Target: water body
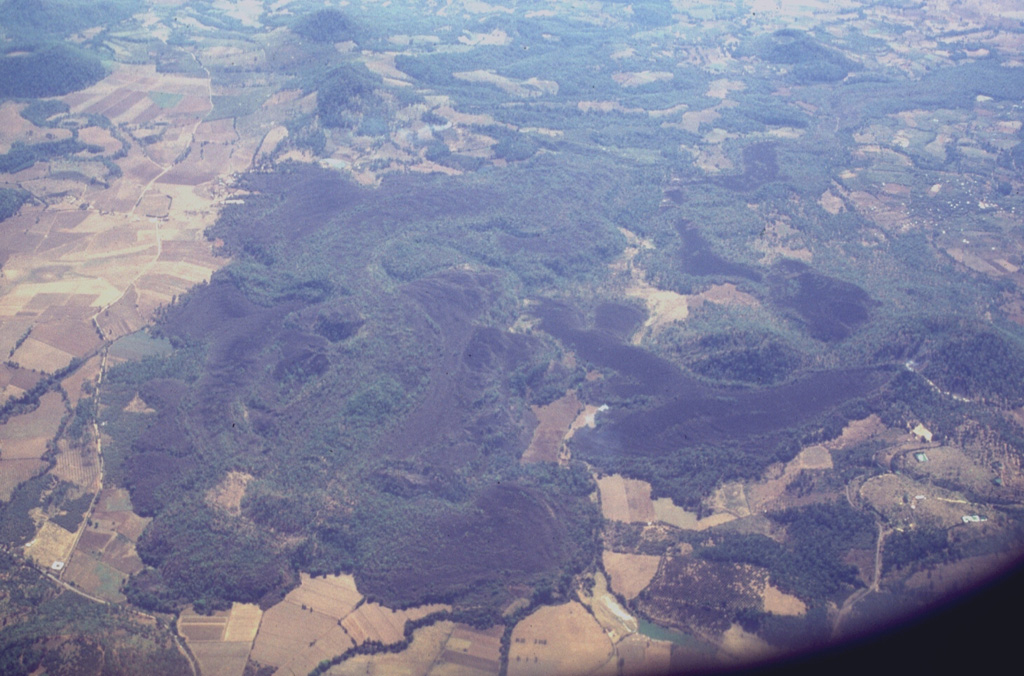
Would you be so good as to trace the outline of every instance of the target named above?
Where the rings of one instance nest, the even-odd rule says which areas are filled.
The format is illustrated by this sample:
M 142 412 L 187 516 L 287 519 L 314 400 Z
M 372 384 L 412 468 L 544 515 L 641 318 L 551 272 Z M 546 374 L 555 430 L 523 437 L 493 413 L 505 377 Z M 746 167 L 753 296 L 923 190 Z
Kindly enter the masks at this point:
M 695 652 L 712 656 L 717 654 L 718 650 L 715 646 L 693 635 L 652 623 L 642 618 L 638 618 L 638 633 L 649 638 L 656 640 L 670 642 Z

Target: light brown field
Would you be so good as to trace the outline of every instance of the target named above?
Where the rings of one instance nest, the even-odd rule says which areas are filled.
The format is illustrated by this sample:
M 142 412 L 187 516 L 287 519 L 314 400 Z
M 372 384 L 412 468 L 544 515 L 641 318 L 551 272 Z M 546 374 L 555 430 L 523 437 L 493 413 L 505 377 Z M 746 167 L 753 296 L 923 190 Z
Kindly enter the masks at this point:
M 916 478 L 921 478 L 942 484 L 953 484 L 976 491 L 985 491 L 992 486 L 992 480 L 998 475 L 995 471 L 976 462 L 966 455 L 963 449 L 951 446 L 937 446 L 926 449 L 928 462 L 917 462 L 910 451 L 902 457 L 904 470 Z
M 434 612 L 451 609 L 448 605 L 438 604 L 428 605 L 397 611 L 392 610 L 375 603 L 364 603 L 342 620 L 342 625 L 357 645 L 367 641 L 377 641 L 386 645 L 400 641 L 404 636 L 404 629 L 407 621 L 421 618 Z
M 764 607 L 764 611 L 778 615 L 795 616 L 803 615 L 807 612 L 806 604 L 798 598 L 794 596 L 781 591 L 769 583 L 766 584 L 762 595 Z
M 610 577 L 611 589 L 628 600 L 635 598 L 651 582 L 658 570 L 661 560 L 659 556 L 638 554 L 621 553 L 605 550 L 603 554 L 603 564 Z
M 500 666 L 500 645 L 504 627 L 500 625 L 484 630 L 476 629 L 467 625 L 455 624 L 451 630 L 438 661 L 438 666 L 443 665 L 441 669 L 432 669 L 430 674 L 463 674 L 470 676 L 477 674 L 497 674 Z
M 242 472 L 230 471 L 220 484 L 207 492 L 206 498 L 208 503 L 224 510 L 233 515 L 239 515 L 241 502 L 248 484 L 253 478 L 253 476 Z
M 286 127 L 282 126 L 277 126 L 266 133 L 256 153 L 257 162 L 266 161 L 272 158 L 275 152 L 280 145 L 288 136 L 288 131 Z
M 445 621 L 417 629 L 408 648 L 398 653 L 385 653 L 373 655 L 357 655 L 331 668 L 328 673 L 332 676 L 365 676 L 369 674 L 377 676 L 424 676 L 428 673 L 432 676 L 479 676 L 489 672 L 463 667 L 442 658 L 446 644 L 455 629 L 454 623 Z
M 613 80 L 621 86 L 625 88 L 635 87 L 660 81 L 667 81 L 674 77 L 673 73 L 665 71 L 641 71 L 637 72 L 617 72 L 612 75 Z
M 522 457 L 522 462 L 557 462 L 560 458 L 560 452 L 572 424 L 582 407 L 573 389 L 562 397 L 548 405 L 531 407 L 538 420 L 538 424 L 528 447 Z
M 663 328 L 675 322 L 684 320 L 689 316 L 690 306 L 690 297 L 671 291 L 659 289 L 651 286 L 642 280 L 642 275 L 638 271 L 634 276 L 634 280 L 626 290 L 626 296 L 642 299 L 648 309 L 648 317 L 642 329 L 635 334 L 632 341 L 635 344 L 641 344 L 642 340 L 651 337 Z
M 684 130 L 695 134 L 699 133 L 701 125 L 710 125 L 718 119 L 721 115 L 715 108 L 702 109 L 704 110 L 688 111 L 684 112 L 681 117 L 681 122 L 677 124 Z M 674 123 L 664 123 L 668 126 L 672 126 Z
M 10 418 L 6 423 L 0 426 L 0 448 L 4 449 L 0 457 L 7 458 L 6 450 L 10 444 L 13 452 L 16 446 L 21 449 L 19 458 L 38 457 L 45 451 L 46 440 L 52 439 L 56 434 L 61 418 L 66 411 L 59 392 L 50 392 L 40 397 L 38 408 L 30 412 Z M 35 454 L 37 443 L 41 438 L 43 446 L 42 450 Z M 34 448 L 26 448 L 26 444 Z
M 265 612 L 252 648 L 251 658 L 262 664 L 282 668 L 288 673 L 294 661 L 297 665 L 310 661 L 312 657 L 304 655 L 319 642 L 333 650 L 331 657 L 344 651 L 354 643 L 339 625 L 338 619 L 297 605 L 286 600 L 272 607 Z
M 877 435 L 884 434 L 888 430 L 876 414 L 872 414 L 866 418 L 849 422 L 844 428 L 840 436 L 836 439 L 827 443 L 827 446 L 833 450 L 842 450 L 863 442 Z
M 180 613 L 177 622 L 178 631 L 185 639 L 198 662 L 202 675 L 241 676 L 245 668 L 253 640 L 256 636 L 262 615 L 260 608 L 253 604 L 234 603 L 229 610 L 216 612 L 207 616 L 198 614 L 188 607 Z
M 0 447 L 0 457 L 6 460 L 14 460 L 39 459 L 46 452 L 49 439 L 46 437 L 38 437 L 36 438 L 8 439 L 3 441 Z
M 566 436 L 566 440 L 572 437 L 575 432 L 584 427 L 594 428 L 596 425 L 596 414 L 601 411 L 601 407 L 592 404 L 584 405 L 584 406 L 572 423 Z M 589 380 L 590 374 L 587 375 Z
M 703 292 L 690 297 L 690 305 L 694 308 L 700 307 L 703 302 L 709 302 L 717 304 L 738 305 L 748 307 L 754 307 L 760 305 L 758 299 L 751 295 L 738 290 L 735 284 L 728 283 L 713 285 Z
M 573 601 L 562 605 L 542 607 L 516 625 L 512 633 L 508 672 L 511 676 L 551 674 L 617 674 L 613 645 L 593 616 L 578 602 Z
M 984 506 L 968 502 L 958 493 L 930 484 L 917 481 L 908 476 L 888 473 L 868 479 L 859 489 L 859 497 L 883 516 L 890 525 L 896 527 L 910 527 L 915 524 L 944 528 L 962 525 L 962 516 L 976 514 L 992 516 Z
M 27 105 L 8 101 L 0 105 L 0 153 L 7 153 L 10 149 L 12 142 L 20 140 L 27 143 L 40 142 L 50 140 L 63 140 L 71 137 L 71 130 L 59 128 L 50 129 L 37 127 L 21 116 L 21 112 Z
M 684 530 L 693 530 L 700 531 L 735 520 L 737 516 L 727 513 L 720 513 L 714 514 L 699 520 L 696 512 L 689 511 L 676 505 L 670 498 L 660 498 L 652 502 L 657 520 Z
M 82 357 L 97 350 L 101 345 L 99 337 L 89 320 L 73 321 L 60 321 L 64 317 L 71 318 L 75 312 L 66 303 L 64 307 L 51 314 L 59 315 L 52 321 L 46 321 L 51 318 L 46 313 L 40 316 L 40 321 L 33 329 L 31 338 L 75 356 Z
M 647 523 L 655 520 L 656 516 L 651 499 L 651 487 L 649 483 L 640 480 L 628 479 L 616 474 L 597 479 L 601 499 L 602 513 L 606 519 L 625 522 Z
M 837 447 L 844 443 L 852 443 L 852 438 L 868 428 L 864 426 L 857 427 L 849 426 L 845 429 L 851 431 L 845 442 L 842 437 L 825 445 L 818 444 L 810 446 L 801 451 L 795 458 L 784 465 L 777 463 L 768 467 L 760 481 L 751 483 L 746 486 L 746 494 L 750 512 L 756 513 L 796 506 L 829 499 L 826 495 L 813 494 L 800 498 L 786 495 L 786 487 L 804 470 L 827 470 L 833 467 L 831 452 L 827 446 Z
M 75 539 L 75 534 L 49 521 L 44 521 L 33 539 L 24 546 L 23 551 L 26 557 L 36 561 L 39 565 L 49 568 L 55 561 L 68 562 Z
M 125 412 L 137 413 L 144 414 L 155 413 L 156 411 L 148 406 L 137 393 L 127 404 L 124 409 Z
M 202 676 L 242 676 L 245 670 L 250 650 L 249 642 L 221 642 L 209 641 L 196 643 L 189 642 L 190 648 L 198 663 Z
M 351 575 L 343 575 L 312 578 L 303 572 L 301 576 L 301 584 L 286 597 L 287 602 L 306 606 L 336 619 L 340 619 L 349 614 L 362 599 L 362 594 L 358 592 L 354 579 Z
M 358 604 L 362 599 L 350 574 L 316 579 L 302 573 L 300 587 L 293 590 L 280 602 L 265 612 L 253 645 L 252 658 L 261 664 L 278 667 L 285 673 L 306 674 L 321 661 L 343 652 L 352 646 L 368 640 L 379 641 L 386 644 L 403 640 L 406 620 L 419 618 L 438 610 L 450 608 L 442 605 L 424 606 L 395 612 L 378 604 Z
M 642 108 L 630 107 L 626 107 L 617 101 L 579 101 L 576 106 L 580 111 L 585 113 L 594 112 L 607 113 L 611 112 L 634 113 L 638 114 L 646 112 Z

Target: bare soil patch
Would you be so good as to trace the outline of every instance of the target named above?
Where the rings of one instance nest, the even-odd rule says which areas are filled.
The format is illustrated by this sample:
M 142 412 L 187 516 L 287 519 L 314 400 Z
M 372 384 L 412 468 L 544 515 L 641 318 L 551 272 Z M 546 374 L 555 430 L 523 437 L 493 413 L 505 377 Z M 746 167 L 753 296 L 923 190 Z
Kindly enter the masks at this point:
M 805 603 L 798 598 L 794 596 L 781 591 L 769 583 L 767 583 L 762 594 L 764 611 L 778 615 L 793 616 L 805 615 L 807 609 Z
M 248 483 L 253 479 L 252 475 L 241 472 L 230 471 L 221 483 L 207 493 L 207 500 L 210 504 L 221 508 L 231 514 L 236 516 L 240 514 L 240 505 Z
M 40 459 L 47 449 L 47 443 L 50 439 L 46 437 L 38 437 L 34 438 L 12 439 L 4 440 L 0 445 L 0 458 L 7 460 L 15 460 Z
M 530 444 L 522 456 L 522 462 L 556 462 L 560 459 L 563 443 L 569 433 L 571 425 L 579 413 L 582 407 L 574 391 L 571 391 L 559 399 L 545 406 L 533 406 L 532 409 L 538 420 L 538 424 L 534 431 Z

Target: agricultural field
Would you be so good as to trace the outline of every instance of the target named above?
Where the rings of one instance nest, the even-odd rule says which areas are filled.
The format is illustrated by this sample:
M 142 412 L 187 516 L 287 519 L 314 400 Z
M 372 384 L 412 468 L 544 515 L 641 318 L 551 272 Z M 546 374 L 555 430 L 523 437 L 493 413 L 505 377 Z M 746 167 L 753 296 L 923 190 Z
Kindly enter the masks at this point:
M 509 655 L 509 674 L 523 674 L 616 673 L 613 645 L 599 624 L 583 606 L 575 601 L 560 605 L 543 607 L 526 618 L 513 630 L 511 647 Z
M 261 621 L 262 612 L 257 605 L 235 603 L 228 611 L 217 611 L 210 615 L 200 615 L 189 609 L 182 611 L 177 618 L 177 631 L 185 639 L 203 674 L 230 676 L 239 676 L 244 673 L 252 645 Z
M 633 554 L 622 553 L 607 550 L 603 551 L 603 565 L 609 576 L 611 589 L 628 600 L 634 599 L 651 581 L 659 569 L 660 557 L 651 555 Z
M 425 606 L 399 611 L 392 610 L 375 603 L 367 603 L 357 588 L 351 575 L 332 576 L 313 578 L 303 573 L 301 584 L 280 602 L 267 610 L 259 623 L 250 658 L 262 666 L 274 667 L 283 673 L 306 674 L 319 663 L 369 641 L 386 646 L 404 640 L 406 623 L 445 609 L 442 605 Z

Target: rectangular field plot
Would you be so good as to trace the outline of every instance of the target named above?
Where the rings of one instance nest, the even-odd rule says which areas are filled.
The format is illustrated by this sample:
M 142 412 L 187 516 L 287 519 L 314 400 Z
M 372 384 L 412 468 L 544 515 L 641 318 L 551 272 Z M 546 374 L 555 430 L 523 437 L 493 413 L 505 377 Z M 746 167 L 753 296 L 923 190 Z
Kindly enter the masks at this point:
M 242 676 L 247 662 L 250 647 L 248 643 L 226 642 L 206 642 L 190 646 L 199 664 L 200 670 L 203 676 Z
M 627 479 L 618 474 L 597 479 L 601 498 L 602 511 L 606 519 L 625 522 L 650 522 L 656 519 L 654 508 L 651 499 L 651 487 L 649 483 L 638 480 Z
M 486 630 L 479 630 L 466 625 L 457 624 L 453 629 L 445 645 L 441 660 L 453 666 L 463 667 L 464 669 L 446 669 L 445 672 L 464 672 L 470 670 L 491 674 L 498 673 L 500 666 L 500 643 L 504 628 L 499 626 Z
M 77 550 L 64 570 L 63 579 L 85 592 L 111 602 L 120 603 L 125 602 L 125 597 L 120 591 L 122 584 L 126 581 L 128 576 L 116 570 L 100 561 L 93 555 Z

